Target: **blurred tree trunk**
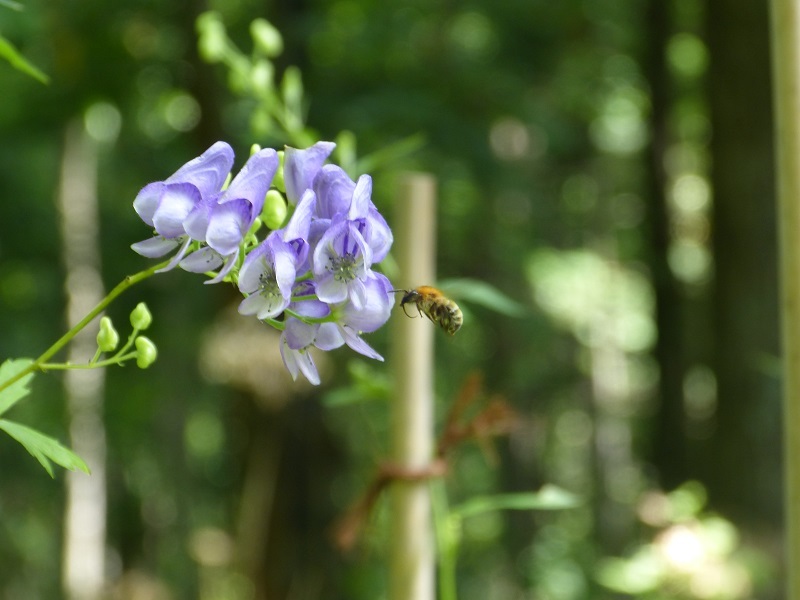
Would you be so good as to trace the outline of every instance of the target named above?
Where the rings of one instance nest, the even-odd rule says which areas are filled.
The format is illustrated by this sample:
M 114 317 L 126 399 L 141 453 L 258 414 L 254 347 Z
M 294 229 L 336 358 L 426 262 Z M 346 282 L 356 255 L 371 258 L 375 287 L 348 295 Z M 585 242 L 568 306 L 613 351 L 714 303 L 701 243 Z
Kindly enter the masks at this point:
M 686 367 L 684 341 L 685 303 L 679 284 L 667 261 L 670 239 L 670 218 L 666 198 L 667 178 L 664 157 L 669 144 L 669 109 L 673 100 L 665 58 L 665 51 L 671 27 L 668 6 L 666 2 L 651 2 L 647 16 L 648 37 L 644 51 L 643 68 L 651 88 L 651 141 L 649 149 L 648 206 L 648 232 L 650 244 L 649 264 L 651 269 L 656 299 L 656 320 L 658 337 L 654 353 L 660 370 L 658 397 L 659 403 L 654 426 L 652 459 L 658 471 L 661 485 L 667 490 L 676 487 L 688 478 L 687 456 L 682 391 L 682 381 Z
M 713 307 L 715 339 L 714 360 L 718 394 L 717 429 L 706 445 L 699 465 L 715 506 L 750 521 L 773 520 L 777 526 L 780 513 L 781 450 L 779 381 L 768 365 L 778 354 L 776 235 L 773 166 L 768 27 L 768 3 L 733 0 L 710 0 L 707 5 L 707 28 L 711 61 L 709 95 L 713 134 L 711 175 L 714 195 L 713 241 L 715 262 L 715 284 Z

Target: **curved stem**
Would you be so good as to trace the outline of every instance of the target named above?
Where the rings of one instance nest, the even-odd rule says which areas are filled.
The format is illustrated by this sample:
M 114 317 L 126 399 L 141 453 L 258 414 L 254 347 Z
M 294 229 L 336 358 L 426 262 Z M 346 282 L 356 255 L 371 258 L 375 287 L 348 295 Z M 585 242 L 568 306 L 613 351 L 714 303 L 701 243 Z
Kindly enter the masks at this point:
M 167 266 L 170 261 L 165 261 L 145 270 L 127 277 L 121 282 L 79 322 L 68 331 L 27 367 L 5 382 L 0 383 L 0 392 L 28 374 L 37 370 L 41 370 L 43 365 L 60 350 L 81 330 L 103 311 L 110 303 L 131 286 L 144 280 L 155 274 L 159 270 Z

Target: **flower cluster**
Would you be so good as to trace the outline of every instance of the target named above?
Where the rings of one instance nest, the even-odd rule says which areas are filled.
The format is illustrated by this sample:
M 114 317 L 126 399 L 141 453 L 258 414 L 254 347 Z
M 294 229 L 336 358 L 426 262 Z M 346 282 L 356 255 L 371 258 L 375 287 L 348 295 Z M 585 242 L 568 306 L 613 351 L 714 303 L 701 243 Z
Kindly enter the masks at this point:
M 206 283 L 233 281 L 244 296 L 238 311 L 281 329 L 280 348 L 284 363 L 295 380 L 300 372 L 311 382 L 319 385 L 319 376 L 309 349 L 329 350 L 345 345 L 377 361 L 383 358 L 361 338 L 361 334 L 375 331 L 387 321 L 394 303 L 389 279 L 372 268 L 386 256 L 393 241 L 391 230 L 371 200 L 372 179 L 364 174 L 355 182 L 338 166 L 325 163 L 336 145 L 322 141 L 307 149 L 285 148 L 282 167 L 279 153 L 271 149 L 257 150 L 226 188 L 234 153 L 228 143 L 218 142 L 163 181 L 151 183 L 141 190 L 132 204 L 143 221 L 154 229 L 155 236 L 131 246 L 140 255 L 156 258 L 178 249 L 163 271 L 179 267 L 191 272 L 213 274 Z M 260 217 L 270 187 L 280 188 L 294 211 L 284 227 L 270 232 L 262 242 L 255 235 L 262 225 Z

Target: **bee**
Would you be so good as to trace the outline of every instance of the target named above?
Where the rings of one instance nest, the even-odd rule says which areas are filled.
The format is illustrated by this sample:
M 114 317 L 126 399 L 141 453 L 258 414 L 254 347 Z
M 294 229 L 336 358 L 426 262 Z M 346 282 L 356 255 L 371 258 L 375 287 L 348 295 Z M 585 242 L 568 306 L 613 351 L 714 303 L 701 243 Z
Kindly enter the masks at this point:
M 404 293 L 400 305 L 406 315 L 411 316 L 406 311 L 406 304 L 415 304 L 420 315 L 424 314 L 427 318 L 444 329 L 448 334 L 453 335 L 459 330 L 463 322 L 463 316 L 462 312 L 456 303 L 447 297 L 439 289 L 429 286 L 421 286 L 411 290 L 392 290 Z

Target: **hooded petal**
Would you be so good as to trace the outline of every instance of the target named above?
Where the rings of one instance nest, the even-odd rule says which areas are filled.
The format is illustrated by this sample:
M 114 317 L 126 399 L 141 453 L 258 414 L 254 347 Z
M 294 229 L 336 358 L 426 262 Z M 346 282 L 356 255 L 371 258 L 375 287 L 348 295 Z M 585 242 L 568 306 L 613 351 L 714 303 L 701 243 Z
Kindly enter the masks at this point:
M 183 223 L 193 209 L 201 200 L 201 193 L 197 187 L 190 183 L 175 183 L 164 186 L 158 206 L 153 214 L 153 224 L 156 231 L 164 237 L 177 237 L 185 234 Z
M 191 211 L 183 222 L 183 227 L 185 231 L 193 240 L 205 242 L 209 223 L 213 208 L 217 205 L 218 195 L 212 195 L 203 198 Z
M 298 149 L 287 146 L 284 153 L 284 180 L 287 198 L 291 204 L 296 204 L 307 189 L 311 188 L 314 179 L 335 147 L 334 143 L 321 141 L 306 149 Z
M 347 214 L 350 207 L 356 185 L 341 167 L 334 165 L 326 165 L 321 170 L 314 182 L 313 188 L 317 196 L 317 217 L 331 219 L 335 216 L 341 214 Z
M 253 219 L 261 213 L 264 203 L 266 194 L 269 189 L 272 180 L 278 167 L 279 161 L 276 150 L 271 149 L 264 149 L 252 155 L 244 166 L 236 176 L 220 198 L 219 203 L 226 203 L 238 199 L 246 199 L 253 207 L 252 213 Z
M 164 182 L 155 182 L 147 185 L 139 192 L 134 200 L 133 205 L 134 209 L 146 224 L 153 227 L 153 216 L 157 208 L 166 185 Z
M 227 177 L 233 164 L 234 156 L 232 148 L 227 143 L 219 141 L 214 144 L 200 156 L 185 164 L 164 182 L 168 184 L 184 182 L 192 183 L 203 196 L 219 192 Z

